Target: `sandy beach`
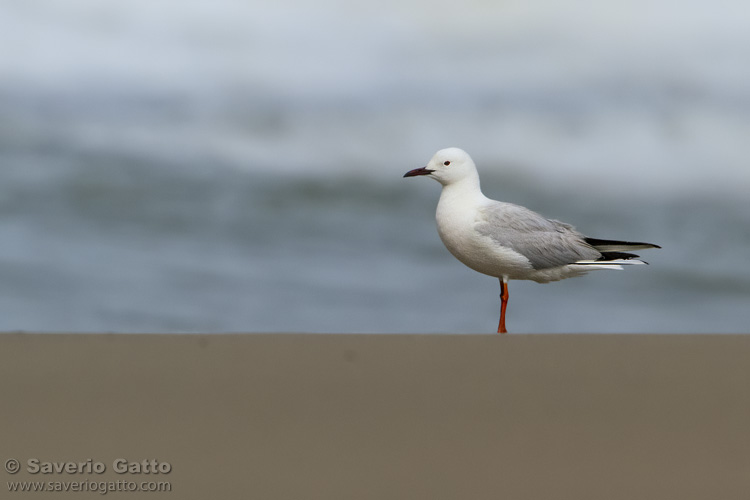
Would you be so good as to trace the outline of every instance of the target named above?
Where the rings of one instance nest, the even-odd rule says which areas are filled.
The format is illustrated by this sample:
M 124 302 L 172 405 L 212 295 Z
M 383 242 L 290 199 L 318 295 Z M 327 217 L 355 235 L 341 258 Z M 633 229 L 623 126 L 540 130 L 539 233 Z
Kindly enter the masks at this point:
M 171 488 L 171 492 L 109 492 L 107 498 L 394 499 L 539 499 L 543 498 L 598 499 L 747 499 L 750 489 L 750 337 L 738 335 L 380 335 L 267 334 L 197 335 L 17 334 L 0 335 L 0 393 L 2 401 L 3 498 L 93 498 L 92 483 L 121 481 L 128 488 Z M 8 492 L 11 482 L 35 482 L 58 487 L 75 482 L 87 492 Z M 54 472 L 56 465 L 75 472 Z M 53 472 L 39 472 L 44 463 Z

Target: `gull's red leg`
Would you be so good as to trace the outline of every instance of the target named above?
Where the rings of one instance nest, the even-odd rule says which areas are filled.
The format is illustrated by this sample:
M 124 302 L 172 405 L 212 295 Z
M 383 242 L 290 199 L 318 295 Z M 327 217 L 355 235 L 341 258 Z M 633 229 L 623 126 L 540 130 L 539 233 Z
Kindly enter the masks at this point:
M 505 314 L 508 300 L 509 296 L 508 289 L 507 280 L 503 278 L 499 278 L 501 288 L 501 292 L 500 296 L 501 300 L 501 311 L 499 323 L 497 333 L 507 333 L 505 325 Z

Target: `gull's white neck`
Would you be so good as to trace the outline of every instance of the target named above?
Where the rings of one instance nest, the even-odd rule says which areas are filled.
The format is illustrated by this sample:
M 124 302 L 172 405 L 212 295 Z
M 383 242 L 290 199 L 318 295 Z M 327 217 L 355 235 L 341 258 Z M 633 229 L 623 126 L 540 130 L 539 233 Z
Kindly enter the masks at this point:
M 461 179 L 448 184 L 443 185 L 442 191 L 438 205 L 438 211 L 440 211 L 440 205 L 444 205 L 443 209 L 447 209 L 449 205 L 454 209 L 469 208 L 474 208 L 484 203 L 487 199 L 481 191 L 478 173 L 475 171 Z
M 436 211 L 436 219 L 439 236 L 449 251 L 460 260 L 470 267 L 476 268 L 469 257 L 475 253 L 473 239 L 475 234 L 474 229 L 479 214 L 478 209 L 489 201 L 481 192 L 478 175 L 476 172 L 459 180 L 443 186 L 441 194 Z
M 455 238 L 466 230 L 473 230 L 477 215 L 477 209 L 488 202 L 487 198 L 481 192 L 478 174 L 474 170 L 473 174 L 443 186 L 436 211 L 436 218 L 439 235 L 450 251 L 455 255 L 456 245 Z

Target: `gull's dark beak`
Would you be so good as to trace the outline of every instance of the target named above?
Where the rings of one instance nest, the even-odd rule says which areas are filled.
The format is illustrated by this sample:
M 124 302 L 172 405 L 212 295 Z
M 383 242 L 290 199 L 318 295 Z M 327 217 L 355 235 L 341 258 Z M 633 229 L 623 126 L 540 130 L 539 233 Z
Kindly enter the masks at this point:
M 403 177 L 410 177 L 415 176 L 428 175 L 435 171 L 430 169 L 423 167 L 421 168 L 414 169 L 406 173 Z

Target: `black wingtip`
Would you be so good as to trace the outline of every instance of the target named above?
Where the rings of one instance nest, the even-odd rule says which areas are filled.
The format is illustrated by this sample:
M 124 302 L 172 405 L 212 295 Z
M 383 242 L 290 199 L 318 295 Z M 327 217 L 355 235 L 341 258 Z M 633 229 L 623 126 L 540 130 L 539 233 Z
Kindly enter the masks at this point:
M 607 262 L 605 261 L 618 260 L 627 260 L 639 258 L 639 255 L 631 253 L 614 251 L 606 251 L 601 253 L 601 257 L 596 260 Z
M 630 246 L 637 247 L 644 247 L 660 249 L 663 248 L 659 245 L 645 242 L 636 242 L 617 240 L 610 240 L 587 237 L 583 240 L 590 245 L 596 248 L 598 246 L 621 246 L 626 247 Z

